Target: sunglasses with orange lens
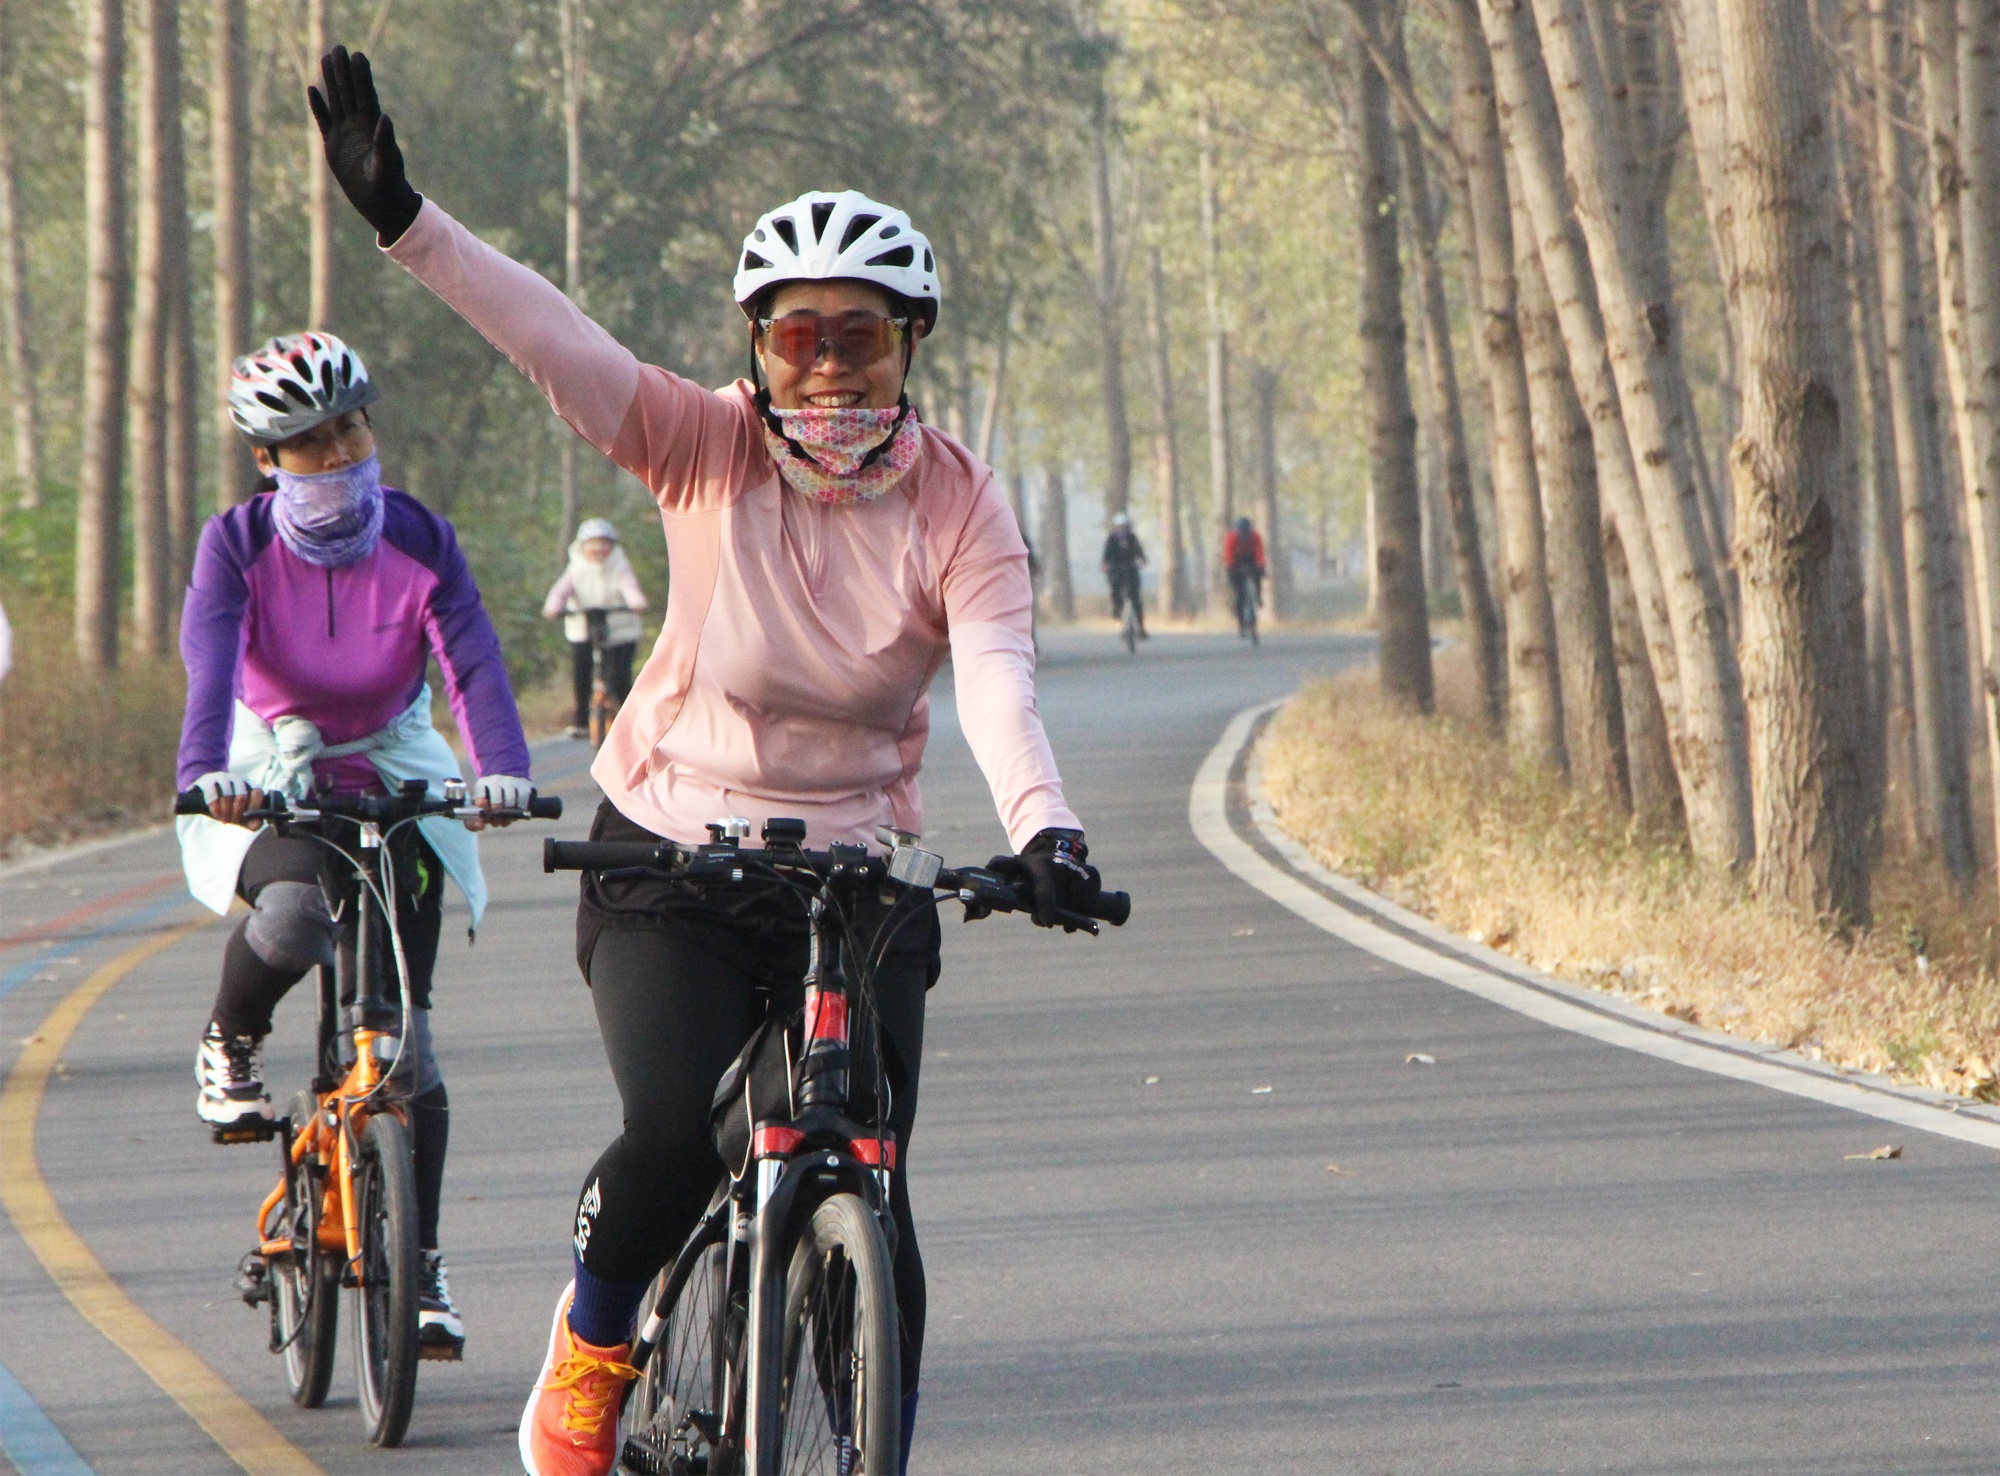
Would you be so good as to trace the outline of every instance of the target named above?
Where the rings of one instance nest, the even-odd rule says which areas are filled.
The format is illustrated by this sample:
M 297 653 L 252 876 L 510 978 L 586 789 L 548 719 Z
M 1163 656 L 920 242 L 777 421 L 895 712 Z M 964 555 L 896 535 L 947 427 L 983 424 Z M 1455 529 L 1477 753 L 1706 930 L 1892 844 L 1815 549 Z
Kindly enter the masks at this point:
M 795 369 L 808 370 L 823 357 L 835 358 L 854 368 L 868 368 L 900 349 L 911 320 L 907 318 L 893 318 L 862 310 L 830 315 L 801 312 L 774 319 L 757 320 L 769 350 Z

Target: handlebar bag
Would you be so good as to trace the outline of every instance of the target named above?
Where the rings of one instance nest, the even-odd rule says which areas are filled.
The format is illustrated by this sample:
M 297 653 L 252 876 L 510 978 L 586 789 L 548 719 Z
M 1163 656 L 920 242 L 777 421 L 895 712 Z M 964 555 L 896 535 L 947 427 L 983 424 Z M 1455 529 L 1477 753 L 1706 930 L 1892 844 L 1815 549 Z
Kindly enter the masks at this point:
M 753 1130 L 759 1121 L 788 1119 L 796 1114 L 791 1093 L 794 1030 L 802 1026 L 801 1012 L 788 1019 L 772 1019 L 759 1026 L 720 1079 L 711 1103 L 711 1120 L 717 1152 L 732 1178 L 741 1178 L 750 1165 Z

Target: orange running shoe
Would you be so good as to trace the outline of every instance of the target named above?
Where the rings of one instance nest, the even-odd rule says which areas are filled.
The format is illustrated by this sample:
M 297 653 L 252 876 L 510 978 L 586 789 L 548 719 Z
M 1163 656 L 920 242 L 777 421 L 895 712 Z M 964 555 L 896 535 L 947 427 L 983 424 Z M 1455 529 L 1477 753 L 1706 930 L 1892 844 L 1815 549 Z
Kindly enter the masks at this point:
M 638 1377 L 638 1371 L 627 1363 L 629 1344 L 601 1348 L 582 1342 L 568 1329 L 567 1314 L 574 1291 L 574 1282 L 566 1286 L 558 1301 L 546 1360 L 525 1408 L 519 1428 L 519 1451 L 527 1476 L 609 1476 L 618 1455 L 618 1412 L 624 1385 Z

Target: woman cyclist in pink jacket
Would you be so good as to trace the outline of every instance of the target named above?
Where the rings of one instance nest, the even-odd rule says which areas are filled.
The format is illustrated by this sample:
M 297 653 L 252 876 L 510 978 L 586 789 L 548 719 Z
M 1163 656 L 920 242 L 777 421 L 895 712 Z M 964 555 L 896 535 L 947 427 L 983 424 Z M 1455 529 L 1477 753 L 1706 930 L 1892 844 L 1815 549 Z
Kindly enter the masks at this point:
M 543 278 L 483 243 L 412 188 L 365 59 L 335 48 L 311 97 L 333 173 L 388 253 L 514 361 L 580 436 L 649 485 L 661 509 L 673 575 L 661 636 L 592 768 L 606 798 L 591 829 L 594 839 L 699 841 L 722 815 L 804 817 L 810 846 L 873 842 L 878 825 L 922 831 L 917 775 L 929 729 L 928 687 L 949 654 L 962 725 L 1018 854 L 1006 862 L 1032 893 L 1037 923 L 1087 908 L 1100 889 L 1078 820 L 1068 807 L 1035 702 L 1027 550 L 988 467 L 914 415 L 903 387 L 918 340 L 936 324 L 940 294 L 930 245 L 902 213 L 853 193 L 807 195 L 763 217 L 744 244 L 734 289 L 748 318 L 754 377 L 713 393 L 636 358 Z M 624 1130 L 584 1177 L 574 1224 L 575 1274 L 558 1301 L 546 1360 L 520 1425 L 522 1463 L 535 1476 L 609 1472 L 634 1314 L 646 1285 L 694 1226 L 720 1173 L 707 1118 L 715 1083 L 756 1027 L 758 992 L 799 993 L 806 937 L 800 910 L 780 897 L 699 899 L 666 882 L 589 880 L 583 888 L 576 939 L 624 1112 Z M 910 1142 L 927 990 L 939 971 L 935 913 L 892 943 L 875 982 L 898 1143 Z M 924 1321 L 924 1278 L 902 1174 L 893 1189 L 906 1434 L 913 1425 Z

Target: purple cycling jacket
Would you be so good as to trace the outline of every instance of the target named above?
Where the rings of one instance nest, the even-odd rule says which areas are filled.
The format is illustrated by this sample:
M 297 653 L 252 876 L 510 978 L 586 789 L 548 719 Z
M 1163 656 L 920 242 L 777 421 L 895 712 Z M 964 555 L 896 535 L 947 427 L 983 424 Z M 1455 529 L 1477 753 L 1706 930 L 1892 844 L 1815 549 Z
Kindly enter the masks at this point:
M 201 536 L 184 605 L 180 642 L 189 682 L 178 764 L 180 788 L 227 767 L 234 701 L 239 700 L 268 723 L 287 714 L 311 720 L 328 745 L 351 742 L 377 732 L 409 707 L 424 683 L 427 656 L 437 656 L 455 719 L 478 773 L 530 778 L 530 756 L 495 634 L 450 523 L 402 492 L 386 489 L 381 541 L 369 556 L 339 569 L 317 568 L 294 555 L 277 536 L 269 493 L 209 519 Z M 315 762 L 315 777 L 342 792 L 380 792 L 382 781 L 365 753 Z

